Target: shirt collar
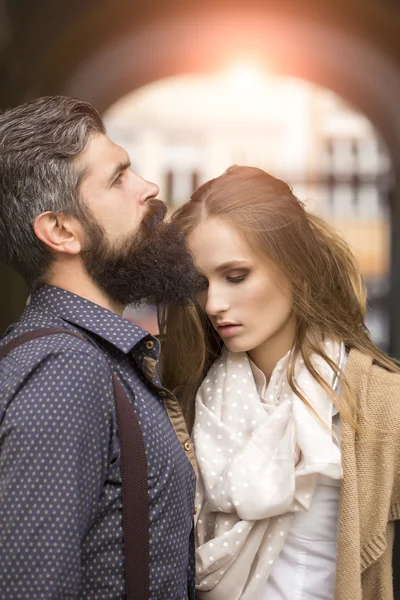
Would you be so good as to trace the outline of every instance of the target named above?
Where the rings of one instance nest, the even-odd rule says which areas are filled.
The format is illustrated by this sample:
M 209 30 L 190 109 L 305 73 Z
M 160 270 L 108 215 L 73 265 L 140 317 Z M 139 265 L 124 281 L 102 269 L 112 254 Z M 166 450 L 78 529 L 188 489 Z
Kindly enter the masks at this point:
M 138 343 L 146 337 L 151 337 L 150 334 L 128 320 L 116 314 L 111 311 L 77 295 L 61 288 L 46 285 L 41 287 L 32 293 L 29 306 L 36 310 L 52 312 L 66 321 L 98 336 L 110 343 L 127 355 Z
M 267 380 L 265 375 L 248 356 L 257 391 L 260 396 L 264 401 L 266 397 L 267 385 Z M 340 383 L 339 378 L 335 378 L 334 382 L 333 389 L 338 395 L 340 392 Z M 347 357 L 345 355 L 341 357 L 340 367 L 343 372 Z M 338 410 L 334 404 L 333 407 L 333 416 L 338 415 Z
M 267 382 L 266 378 L 264 374 L 255 364 L 252 360 L 248 357 L 250 364 L 256 387 L 258 393 L 262 399 L 265 399 L 266 392 L 267 386 Z

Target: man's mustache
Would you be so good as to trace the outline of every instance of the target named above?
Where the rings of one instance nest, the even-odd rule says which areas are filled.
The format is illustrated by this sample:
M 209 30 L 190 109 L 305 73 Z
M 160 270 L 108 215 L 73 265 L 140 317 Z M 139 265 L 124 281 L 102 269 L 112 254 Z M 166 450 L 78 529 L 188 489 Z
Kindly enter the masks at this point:
M 152 198 L 146 201 L 147 210 L 141 222 L 140 227 L 140 232 L 151 232 L 161 224 L 164 220 L 167 213 L 167 207 L 165 203 L 158 199 Z

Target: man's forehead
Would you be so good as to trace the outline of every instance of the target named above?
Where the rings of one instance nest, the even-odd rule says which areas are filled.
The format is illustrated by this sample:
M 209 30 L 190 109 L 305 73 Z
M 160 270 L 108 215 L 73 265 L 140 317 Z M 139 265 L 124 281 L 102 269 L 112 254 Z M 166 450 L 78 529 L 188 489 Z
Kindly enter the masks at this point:
M 111 171 L 121 164 L 126 164 L 130 162 L 129 156 L 126 150 L 112 141 L 109 137 L 103 134 L 98 134 L 91 139 L 87 147 L 77 158 L 77 164 L 86 172 L 86 176 L 93 174 Z

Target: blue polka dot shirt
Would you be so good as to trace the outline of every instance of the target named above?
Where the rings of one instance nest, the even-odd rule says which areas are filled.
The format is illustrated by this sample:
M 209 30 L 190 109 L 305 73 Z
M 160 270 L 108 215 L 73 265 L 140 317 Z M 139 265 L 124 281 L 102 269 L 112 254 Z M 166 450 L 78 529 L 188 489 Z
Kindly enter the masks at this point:
M 168 402 L 176 403 L 175 398 L 160 386 L 154 371 L 159 351 L 157 339 L 127 320 L 89 301 L 59 288 L 44 285 L 34 293 L 19 322 L 10 328 L 0 345 L 26 331 L 46 327 L 64 327 L 82 334 L 96 343 L 98 347 L 83 342 L 71 336 L 53 335 L 31 341 L 16 349 L 0 362 L 0 596 L 1 600 L 22 599 L 116 599 L 124 597 L 124 573 L 120 463 L 111 372 L 104 355 L 110 360 L 136 412 L 143 434 L 147 455 L 150 510 L 150 596 L 152 600 L 185 600 L 194 598 L 194 554 L 192 525 L 194 508 L 195 476 L 188 454 L 191 445 L 182 422 L 175 428 L 169 416 Z

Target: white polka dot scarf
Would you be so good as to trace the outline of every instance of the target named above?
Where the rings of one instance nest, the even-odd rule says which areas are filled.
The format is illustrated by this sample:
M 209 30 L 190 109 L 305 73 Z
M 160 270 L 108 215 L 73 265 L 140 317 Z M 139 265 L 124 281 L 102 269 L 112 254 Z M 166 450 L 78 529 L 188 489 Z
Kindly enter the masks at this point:
M 308 407 L 293 392 L 287 382 L 286 372 L 290 356 L 286 355 L 276 366 L 269 382 L 265 401 L 258 393 L 247 353 L 232 353 L 225 350 L 213 364 L 196 397 L 196 416 L 193 436 L 200 473 L 196 500 L 197 554 L 196 597 L 209 600 L 255 600 L 268 578 L 270 572 L 283 546 L 295 512 L 309 509 L 318 473 L 337 479 L 342 477 L 340 450 L 331 435 L 333 405 L 328 395 L 310 374 L 301 359 L 295 366 L 296 381 L 308 400 L 327 427 L 323 426 Z M 313 357 L 313 364 L 327 383 L 333 387 L 335 377 L 331 368 L 319 357 Z M 326 342 L 326 351 L 338 365 L 345 349 L 337 343 Z

